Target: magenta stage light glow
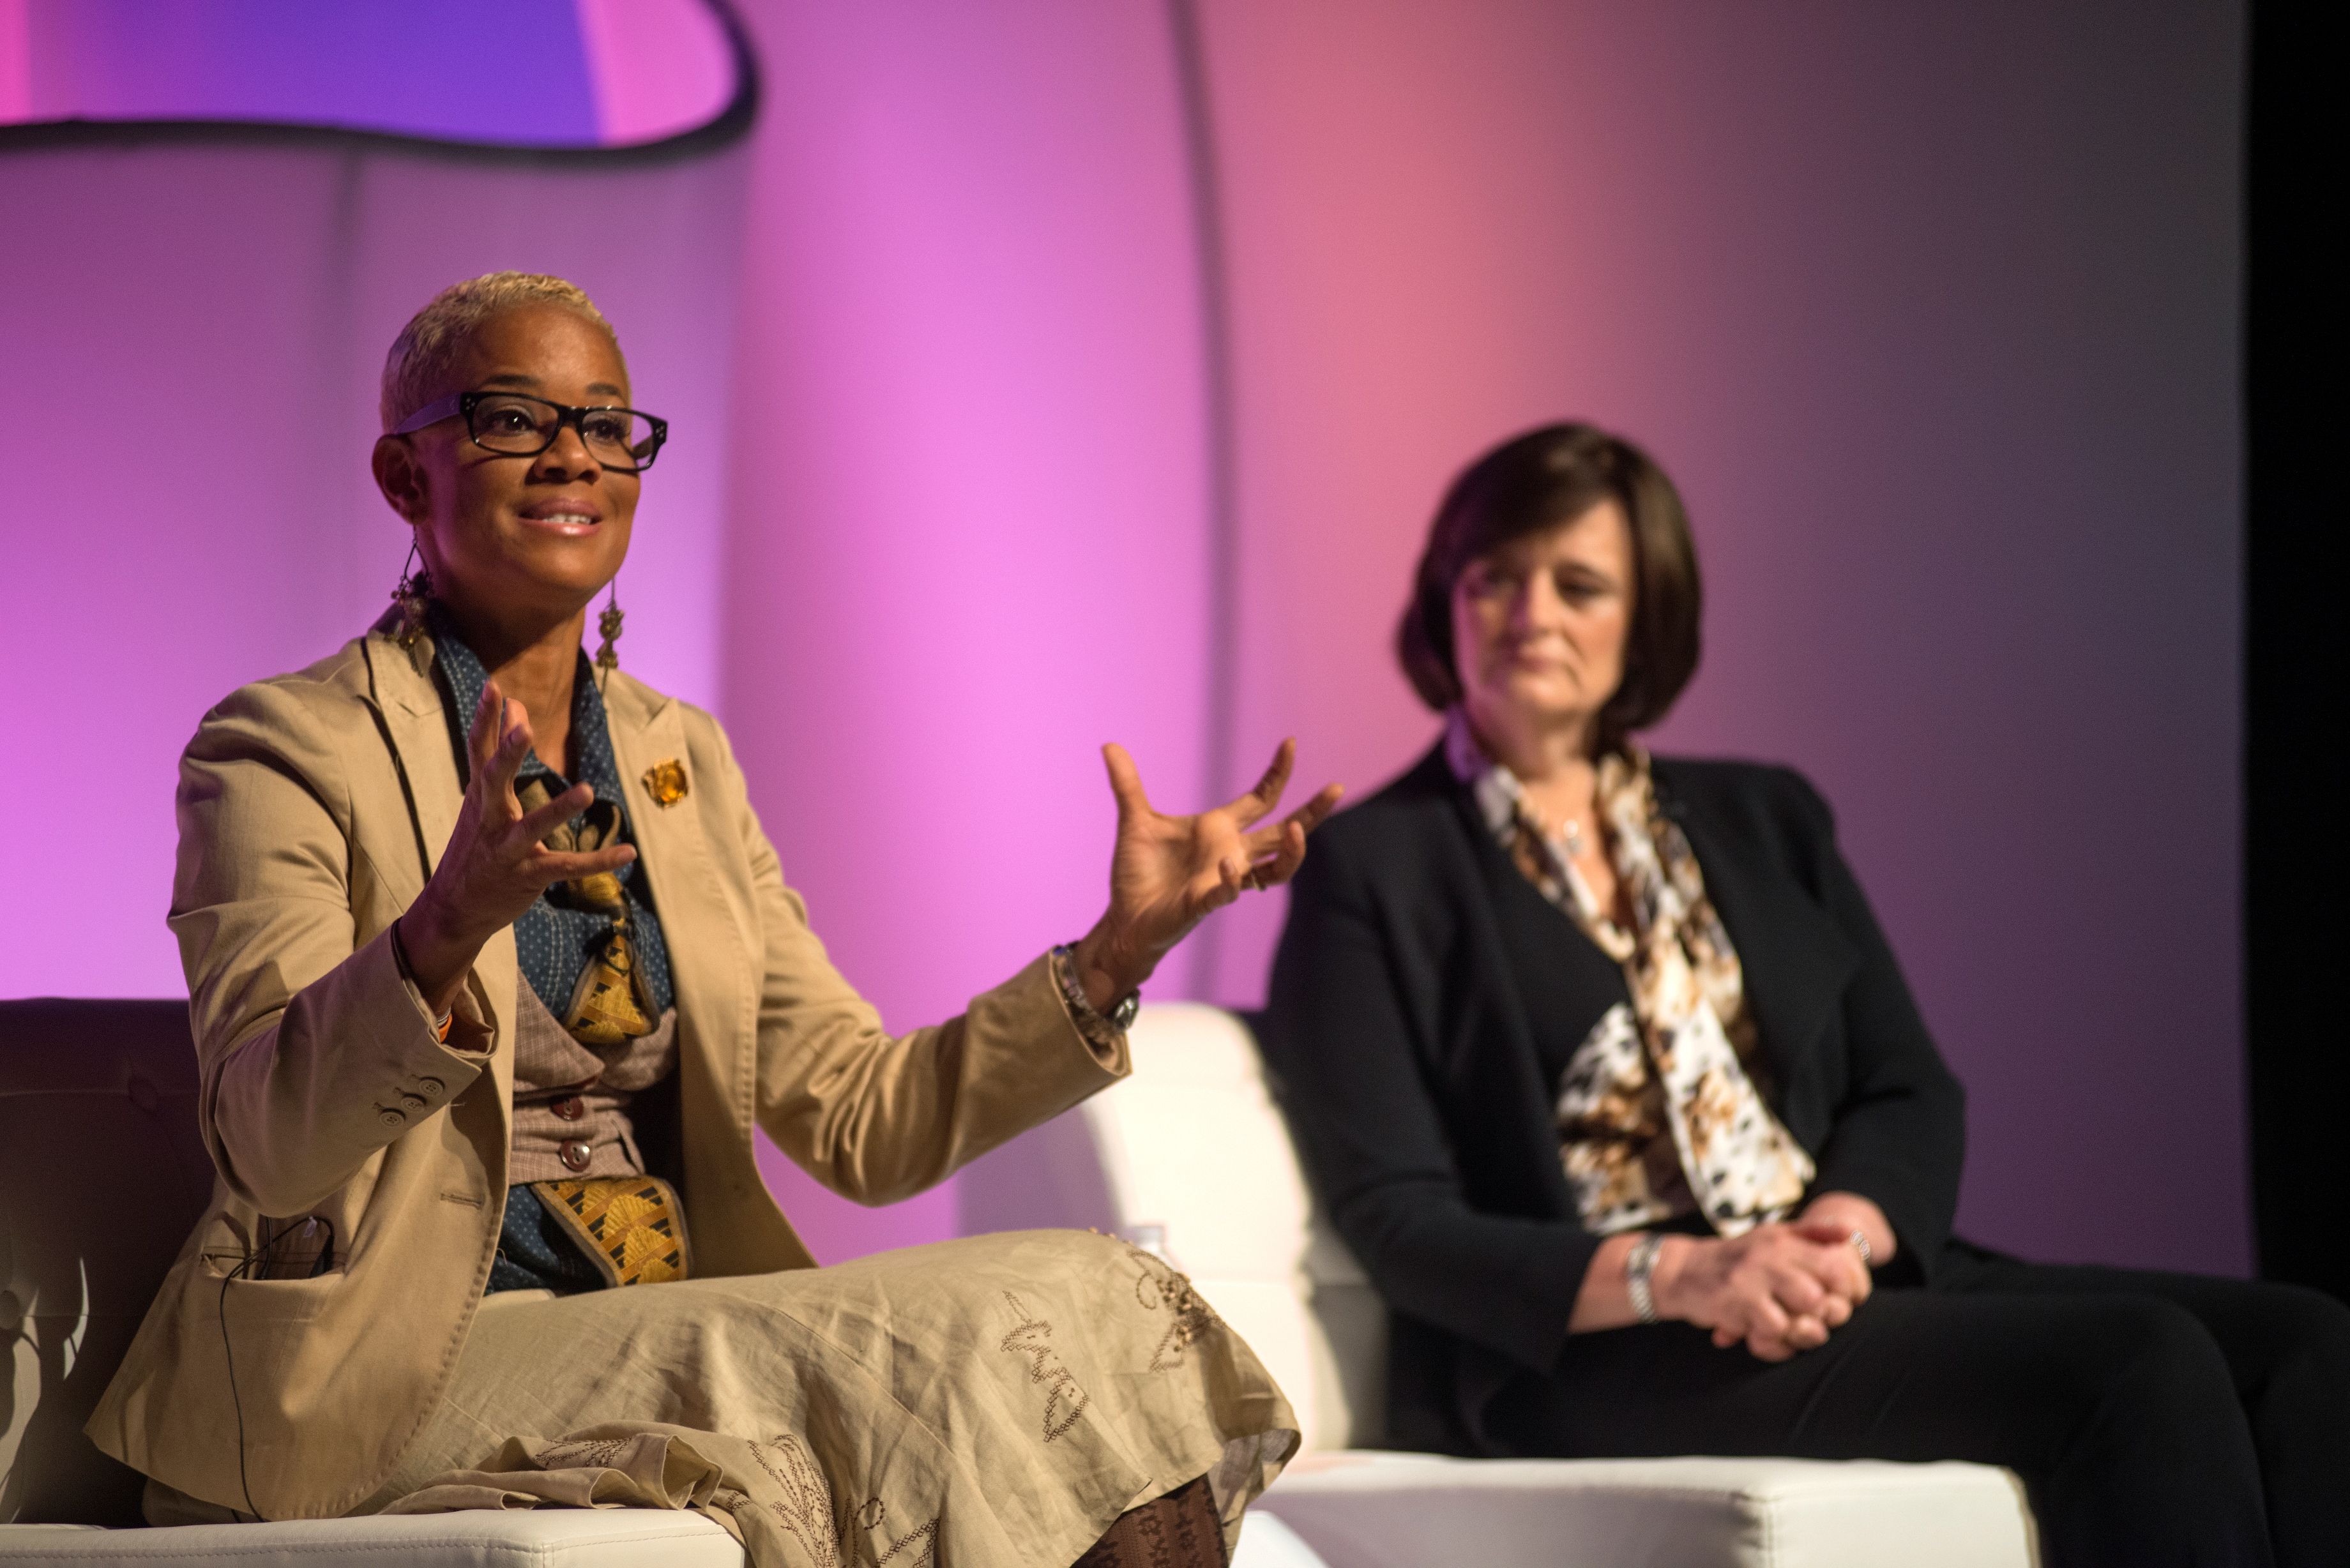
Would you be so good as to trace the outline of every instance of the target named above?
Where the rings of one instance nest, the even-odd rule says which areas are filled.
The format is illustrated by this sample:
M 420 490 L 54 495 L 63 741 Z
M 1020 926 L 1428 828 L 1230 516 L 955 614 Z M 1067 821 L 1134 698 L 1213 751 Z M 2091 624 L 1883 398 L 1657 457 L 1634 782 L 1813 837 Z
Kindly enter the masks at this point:
M 234 686 L 321 658 L 380 612 L 407 542 L 367 476 L 376 371 L 398 326 L 442 285 L 500 266 L 572 275 L 618 324 L 641 403 L 673 421 L 623 576 L 624 666 L 730 725 L 764 824 L 838 964 L 899 1029 L 945 1016 L 1099 914 L 1112 815 L 1094 748 L 1121 739 L 1167 804 L 1232 793 L 1286 732 L 1309 774 L 1371 791 L 1434 735 L 1388 652 L 1426 514 L 1456 466 L 1506 432 L 1549 418 L 1596 418 L 1650 446 L 1687 492 L 1708 576 L 1707 659 L 1659 749 L 1783 760 L 1816 780 L 1970 1102 L 1962 1231 L 2027 1255 L 2234 1272 L 2248 1265 L 2238 951 L 2240 6 L 1721 5 L 1711 0 L 745 0 L 764 89 L 751 134 L 705 158 L 498 157 L 374 140 L 175 136 L 131 144 L 0 132 L 0 774 L 1 994 L 166 995 L 181 984 L 167 929 L 174 759 L 205 708 Z M 658 4 L 521 1 L 572 78 L 517 65 L 543 115 L 626 140 L 661 124 L 587 83 Z M 952 1186 L 878 1214 L 831 1198 L 776 1158 L 770 1174 L 820 1258 L 951 1233 Z M 1271 897 L 1224 913 L 1207 963 L 1179 951 L 1148 994 L 1252 1003 L 1282 912 Z M 0 105 L 40 90 L 44 0 L 0 0 Z M 99 0 L 90 16 L 197 12 Z M 1170 15 L 1197 21 L 1196 72 Z

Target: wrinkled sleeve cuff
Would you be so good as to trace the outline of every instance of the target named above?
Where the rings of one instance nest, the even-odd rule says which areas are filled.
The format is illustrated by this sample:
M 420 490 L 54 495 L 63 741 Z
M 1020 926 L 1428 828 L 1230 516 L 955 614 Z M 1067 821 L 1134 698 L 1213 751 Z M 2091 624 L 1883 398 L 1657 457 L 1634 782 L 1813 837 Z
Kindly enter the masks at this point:
M 1064 1017 L 1100 1066 L 1122 1077 L 1128 1070 L 1129 1058 L 1125 1030 L 1094 1008 L 1087 998 L 1066 949 L 1055 947 L 1046 954 L 1046 966 Z
M 406 1001 L 400 1023 L 394 1027 L 403 1047 L 400 1054 L 419 1071 L 430 1071 L 432 1064 L 462 1068 L 469 1073 L 479 1073 L 494 1049 L 494 1032 L 470 978 L 452 1008 L 452 1024 L 446 1043 L 439 1037 L 439 1021 L 405 966 L 389 925 L 353 956 L 364 971 L 388 981 Z
M 494 1033 L 488 1023 L 488 1013 L 474 992 L 476 982 L 470 974 L 450 1010 L 448 1032 L 443 1035 L 440 1016 L 434 1012 L 410 970 L 395 922 L 386 927 L 379 938 L 390 950 L 401 986 L 436 1044 L 476 1064 L 494 1052 Z

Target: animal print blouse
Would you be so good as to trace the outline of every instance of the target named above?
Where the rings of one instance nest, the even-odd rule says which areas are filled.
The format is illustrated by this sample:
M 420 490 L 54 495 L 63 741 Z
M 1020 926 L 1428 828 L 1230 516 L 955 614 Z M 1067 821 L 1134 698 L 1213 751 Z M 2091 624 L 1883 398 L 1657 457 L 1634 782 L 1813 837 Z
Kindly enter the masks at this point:
M 1721 1234 L 1735 1235 L 1793 1211 L 1815 1172 L 1812 1160 L 1777 1118 L 1758 1079 L 1755 1034 L 1736 951 L 1705 893 L 1700 868 L 1680 828 L 1659 808 L 1647 753 L 1631 743 L 1597 763 L 1596 807 L 1607 856 L 1624 889 L 1632 924 L 1628 930 L 1598 906 L 1563 839 L 1548 836 L 1508 767 L 1487 757 L 1458 709 L 1451 714 L 1445 751 L 1455 774 L 1470 787 L 1487 827 L 1529 880 L 1623 970 L 1630 999 L 1605 1013 L 1571 1058 L 1555 1090 L 1562 1161 L 1586 1230 L 1611 1234 L 1698 1212 Z

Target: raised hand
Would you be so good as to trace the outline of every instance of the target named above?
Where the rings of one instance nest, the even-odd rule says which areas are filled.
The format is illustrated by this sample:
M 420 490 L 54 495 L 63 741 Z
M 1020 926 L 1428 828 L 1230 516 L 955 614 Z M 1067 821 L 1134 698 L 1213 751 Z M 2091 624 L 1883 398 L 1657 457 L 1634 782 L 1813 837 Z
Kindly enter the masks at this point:
M 1167 815 L 1151 805 L 1131 756 L 1113 742 L 1103 753 L 1119 817 L 1112 862 L 1110 908 L 1076 950 L 1077 965 L 1090 1002 L 1106 1010 L 1145 981 L 1161 959 L 1209 913 L 1235 900 L 1243 890 L 1275 887 L 1294 875 L 1305 856 L 1306 836 L 1335 809 L 1344 791 L 1329 784 L 1289 815 L 1261 826 L 1283 798 L 1294 767 L 1295 742 L 1284 739 L 1258 784 L 1223 806 L 1194 815 Z
M 635 849 L 626 844 L 586 853 L 552 851 L 540 842 L 550 831 L 585 809 L 594 799 L 592 787 L 582 783 L 533 811 L 524 812 L 513 784 L 534 740 L 523 703 L 504 699 L 494 680 L 487 682 L 468 734 L 470 776 L 455 827 L 438 864 L 419 899 L 396 921 L 396 932 L 416 982 L 435 1012 L 446 1012 L 484 944 L 525 912 L 547 887 L 560 881 L 616 870 L 634 860 Z

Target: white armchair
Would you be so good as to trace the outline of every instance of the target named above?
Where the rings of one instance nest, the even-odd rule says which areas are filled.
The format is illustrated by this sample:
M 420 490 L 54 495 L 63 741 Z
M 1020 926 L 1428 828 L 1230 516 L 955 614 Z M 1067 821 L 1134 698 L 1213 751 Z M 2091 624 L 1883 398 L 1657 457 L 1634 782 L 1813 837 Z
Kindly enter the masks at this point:
M 2036 1561 L 2032 1521 L 2015 1477 L 1986 1466 L 1701 1458 L 1610 1461 L 1471 1460 L 1378 1450 L 1386 1349 L 1386 1309 L 1347 1249 L 1317 1217 L 1252 1038 L 1238 1017 L 1210 1006 L 1179 1003 L 1145 1006 L 1132 1032 L 1133 1077 L 969 1168 L 961 1184 L 966 1230 L 1087 1225 L 1162 1247 L 1221 1314 L 1248 1339 L 1289 1395 L 1305 1431 L 1304 1453 L 1261 1501 L 1336 1568 L 1426 1568 L 1460 1563 L 1570 1568 L 1654 1564 L 1682 1568 L 1849 1568 L 1897 1563 L 1919 1568 L 2030 1568 Z

